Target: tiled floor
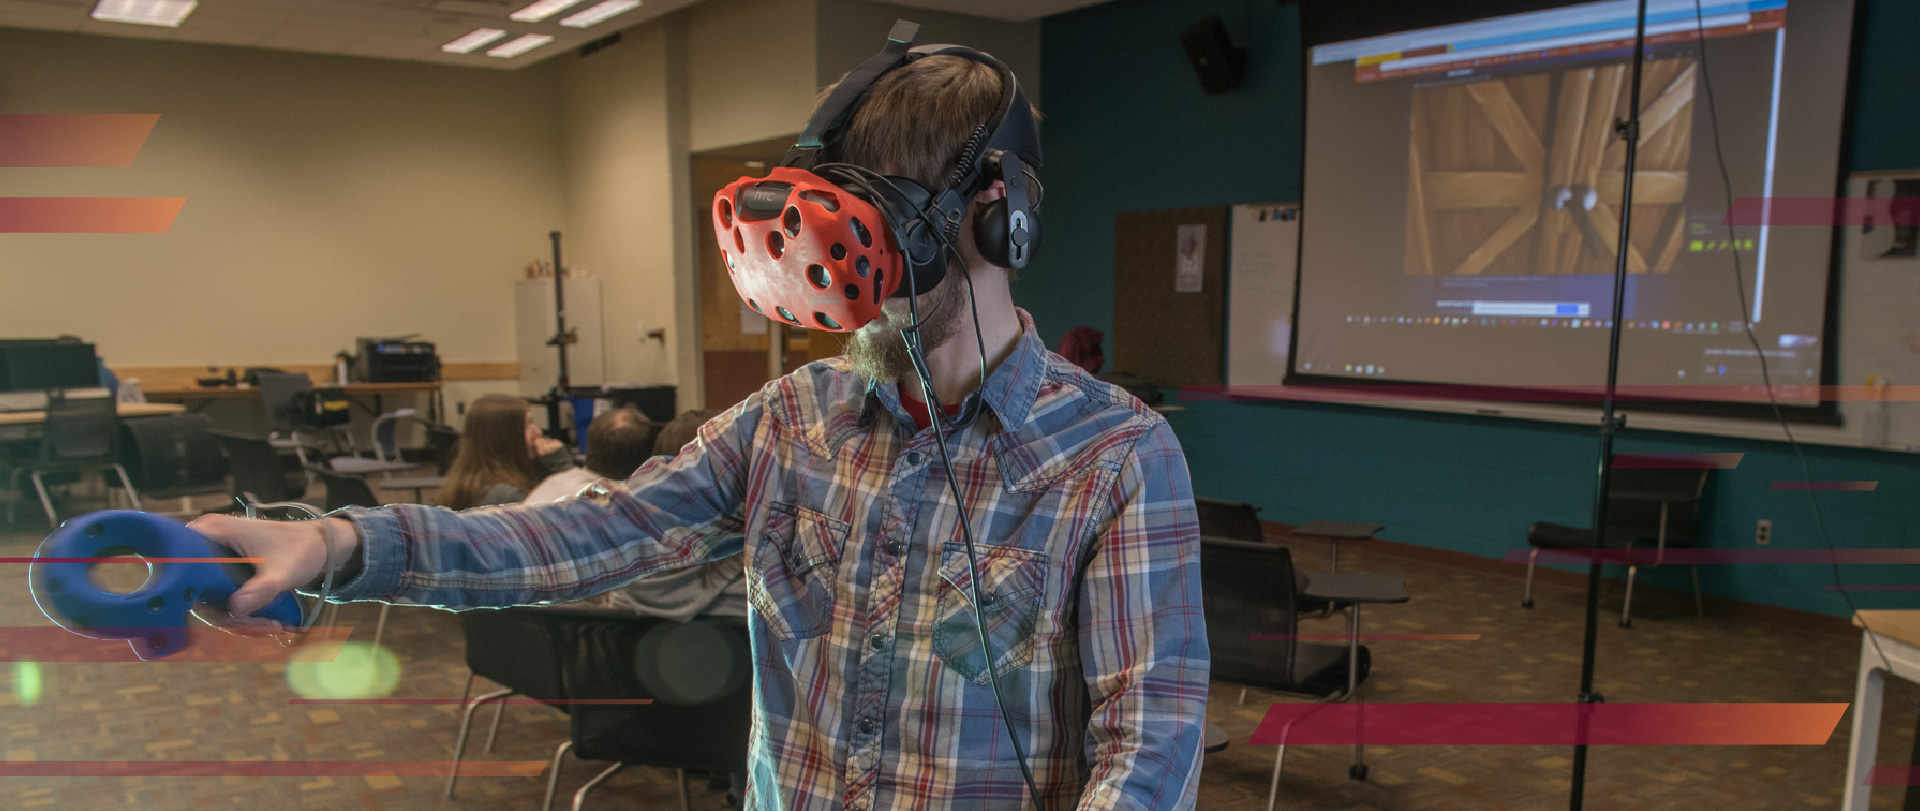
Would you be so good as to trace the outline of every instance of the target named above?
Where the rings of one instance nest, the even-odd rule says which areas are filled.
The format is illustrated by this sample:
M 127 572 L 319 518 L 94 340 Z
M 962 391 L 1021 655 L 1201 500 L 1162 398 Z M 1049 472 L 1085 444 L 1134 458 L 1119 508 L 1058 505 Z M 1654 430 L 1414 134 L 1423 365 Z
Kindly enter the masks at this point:
M 23 704 L 23 665 L 0 663 L 0 746 L 7 760 L 436 760 L 448 757 L 459 719 L 456 706 L 319 706 L 291 704 L 285 663 L 41 663 L 38 700 Z M 1566 701 L 1577 688 L 1581 606 L 1576 590 L 1544 584 L 1534 611 L 1518 607 L 1519 580 L 1506 575 L 1413 560 L 1363 548 L 1342 550 L 1342 568 L 1402 574 L 1415 601 L 1369 611 L 1367 630 L 1386 633 L 1479 633 L 1476 641 L 1384 641 L 1373 643 L 1375 673 L 1364 691 L 1371 701 Z M 1852 695 L 1858 636 L 1693 617 L 1690 603 L 1655 593 L 1639 600 L 1634 630 L 1601 623 L 1599 687 L 1610 701 L 1848 702 Z M 1348 780 L 1346 747 L 1291 747 L 1281 807 L 1295 809 L 1545 809 L 1565 807 L 1570 751 L 1563 747 L 1369 747 L 1370 781 Z M 545 783 L 539 778 L 465 778 L 459 801 L 441 798 L 442 780 L 428 777 L 97 777 L 0 777 L 0 808 L 185 808 L 536 809 Z M 1589 765 L 1589 809 L 1798 809 L 1838 807 L 1850 719 L 1821 747 L 1623 747 L 1595 749 Z M 1244 743 L 1269 702 L 1288 699 L 1255 692 L 1241 705 L 1238 687 L 1216 684 L 1210 714 L 1236 742 L 1205 761 L 1201 809 L 1263 808 L 1274 749 Z M 426 609 L 395 609 L 385 640 L 401 662 L 398 697 L 458 697 L 466 674 L 455 616 Z M 494 759 L 543 760 L 566 734 L 564 717 L 543 707 L 510 708 Z M 676 808 L 677 788 L 666 772 L 632 768 L 599 790 L 589 809 Z M 13 627 L 46 625 L 25 590 L 24 566 L 0 564 L 0 623 Z M 1912 706 L 1891 693 L 1881 763 L 1906 764 L 1916 717 Z M 29 555 L 42 533 L 30 529 L 0 536 L 0 557 Z M 599 768 L 573 761 L 564 772 L 561 789 L 568 795 Z M 721 793 L 695 783 L 695 808 L 724 809 Z M 369 629 L 375 609 L 361 605 L 344 610 L 342 619 Z M 1324 559 L 1324 549 L 1302 542 L 1295 556 L 1309 567 Z M 1898 808 L 1898 790 L 1881 789 L 1873 808 Z M 1303 633 L 1339 633 L 1338 619 L 1302 626 Z

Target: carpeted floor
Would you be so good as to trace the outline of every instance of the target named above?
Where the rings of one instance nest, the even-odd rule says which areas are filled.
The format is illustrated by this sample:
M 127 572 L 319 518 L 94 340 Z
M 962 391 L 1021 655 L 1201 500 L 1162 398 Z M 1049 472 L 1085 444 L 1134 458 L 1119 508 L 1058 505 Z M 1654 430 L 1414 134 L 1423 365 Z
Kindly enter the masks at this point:
M 460 711 L 453 705 L 293 705 L 285 663 L 40 663 L 35 701 L 26 664 L 0 663 L 0 745 L 6 760 L 445 760 L 451 751 Z M 1560 583 L 1541 584 L 1535 610 L 1520 608 L 1518 573 L 1406 557 L 1385 546 L 1347 545 L 1341 568 L 1405 575 L 1413 602 L 1370 609 L 1364 631 L 1383 633 L 1481 634 L 1477 641 L 1374 641 L 1374 674 L 1362 692 L 1370 702 L 1557 702 L 1570 700 L 1577 687 L 1582 609 L 1579 592 Z M 1697 620 L 1688 600 L 1651 590 L 1638 599 L 1634 629 L 1601 623 L 1599 689 L 1611 702 L 1848 702 L 1852 694 L 1860 638 L 1828 623 L 1759 623 L 1712 612 Z M 1280 807 L 1295 809 L 1549 809 L 1566 807 L 1570 750 L 1564 747 L 1369 747 L 1370 780 L 1349 780 L 1350 747 L 1297 746 L 1290 748 Z M 0 778 L 0 808 L 181 808 L 534 809 L 544 790 L 544 778 L 466 777 L 458 800 L 442 799 L 443 780 L 430 777 L 11 777 Z M 1834 809 L 1840 802 L 1850 718 L 1843 718 L 1827 745 L 1816 747 L 1596 747 L 1589 765 L 1589 809 Z M 1235 741 L 1206 760 L 1199 807 L 1235 811 L 1264 808 L 1274 749 L 1244 743 L 1270 702 L 1296 700 L 1255 691 L 1240 705 L 1238 687 L 1216 683 L 1209 714 Z M 395 609 L 385 639 L 402 666 L 396 697 L 458 697 L 466 675 L 455 616 L 425 609 Z M 567 734 L 564 716 L 543 707 L 510 707 L 493 760 L 544 760 Z M 633 768 L 598 789 L 588 809 L 676 808 L 677 785 L 665 771 Z M 25 566 L 0 563 L 0 625 L 46 626 L 25 589 Z M 1915 708 L 1890 690 L 1880 763 L 1907 764 L 1915 725 Z M 43 533 L 34 527 L 0 535 L 0 556 L 29 556 Z M 601 765 L 571 761 L 562 772 L 563 799 L 598 771 Z M 696 780 L 691 794 L 696 809 L 725 809 L 722 793 Z M 1305 569 L 1325 561 L 1325 547 L 1289 538 Z M 374 607 L 345 608 L 341 620 L 370 631 Z M 1899 788 L 1876 791 L 1874 809 L 1899 808 Z M 1338 618 L 1303 624 L 1302 633 L 1340 633 Z

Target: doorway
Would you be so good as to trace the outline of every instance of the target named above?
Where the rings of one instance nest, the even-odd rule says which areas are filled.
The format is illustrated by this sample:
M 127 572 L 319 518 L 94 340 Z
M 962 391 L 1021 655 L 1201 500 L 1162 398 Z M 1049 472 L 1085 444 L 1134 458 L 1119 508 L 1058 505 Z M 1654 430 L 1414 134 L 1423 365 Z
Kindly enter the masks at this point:
M 842 341 L 838 334 L 787 327 L 747 308 L 730 283 L 711 223 L 711 207 L 714 195 L 738 178 L 764 176 L 770 166 L 777 165 L 795 138 L 791 136 L 692 154 L 693 211 L 699 242 L 697 265 L 704 400 L 709 408 L 727 408 L 757 391 L 768 381 L 813 360 L 839 354 Z

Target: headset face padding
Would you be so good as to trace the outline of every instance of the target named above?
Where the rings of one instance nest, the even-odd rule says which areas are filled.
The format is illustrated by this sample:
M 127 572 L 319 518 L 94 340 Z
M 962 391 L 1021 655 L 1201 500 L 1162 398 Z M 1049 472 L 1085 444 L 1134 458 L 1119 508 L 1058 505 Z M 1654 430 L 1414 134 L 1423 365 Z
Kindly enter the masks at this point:
M 852 71 L 819 107 L 785 161 L 765 178 L 742 178 L 716 194 L 713 212 L 715 232 L 737 291 L 756 312 L 791 325 L 831 331 L 851 331 L 878 317 L 883 299 L 929 292 L 944 279 L 972 199 L 996 181 L 1005 182 L 1006 197 L 981 206 L 973 215 L 974 244 L 985 261 L 1011 269 L 1026 267 L 1038 245 L 1039 222 L 1028 186 L 1041 161 L 1037 126 L 1016 78 L 1005 65 L 986 53 L 951 45 L 910 46 L 919 27 L 901 20 L 890 35 L 887 47 Z M 954 172 L 941 189 L 930 189 L 909 178 L 885 176 L 849 163 L 815 163 L 822 152 L 837 142 L 875 82 L 886 73 L 930 55 L 954 55 L 990 66 L 1002 77 L 1002 95 L 996 112 L 965 142 Z M 820 199 L 835 198 L 838 207 L 823 206 Z

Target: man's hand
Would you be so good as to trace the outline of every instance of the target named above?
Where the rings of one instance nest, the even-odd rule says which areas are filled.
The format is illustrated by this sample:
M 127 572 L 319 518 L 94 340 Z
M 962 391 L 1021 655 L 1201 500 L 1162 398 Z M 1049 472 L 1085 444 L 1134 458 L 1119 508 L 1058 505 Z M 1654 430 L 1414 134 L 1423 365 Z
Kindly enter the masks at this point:
M 533 440 L 529 450 L 535 460 L 566 447 L 560 440 L 539 436 Z
M 320 577 L 329 567 L 337 570 L 350 559 L 359 541 L 356 529 L 346 519 L 330 518 L 311 521 L 282 521 L 250 520 L 221 515 L 205 515 L 187 525 L 243 557 L 261 559 L 253 565 L 254 574 L 228 598 L 228 617 L 218 617 L 215 611 L 196 612 L 211 624 L 226 626 L 273 626 L 272 621 L 250 617 L 282 593 L 304 586 Z M 322 524 L 332 526 L 333 558 L 328 560 Z

